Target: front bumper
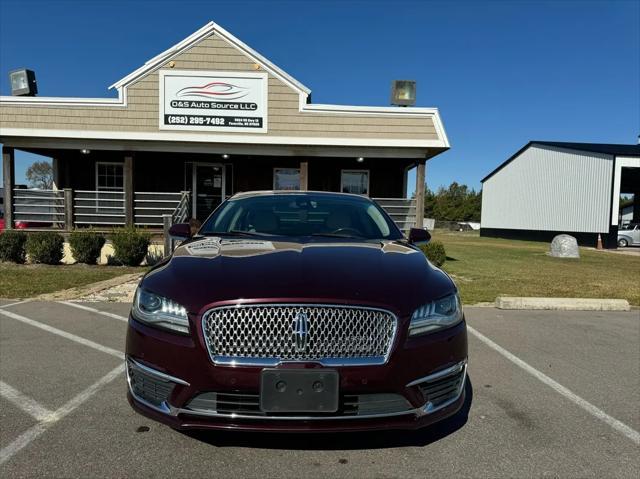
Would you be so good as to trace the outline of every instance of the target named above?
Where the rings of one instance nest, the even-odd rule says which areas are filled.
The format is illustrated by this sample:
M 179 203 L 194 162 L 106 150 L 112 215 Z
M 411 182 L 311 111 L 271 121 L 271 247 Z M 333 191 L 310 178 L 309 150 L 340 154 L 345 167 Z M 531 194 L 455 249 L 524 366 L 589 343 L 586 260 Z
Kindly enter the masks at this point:
M 215 401 L 203 401 L 211 407 L 192 407 L 196 399 L 202 397 L 242 396 L 242 403 L 248 398 L 256 397 L 259 390 L 261 367 L 213 365 L 204 346 L 198 338 L 179 336 L 148 327 L 130 318 L 127 338 L 127 374 L 129 386 L 128 399 L 134 409 L 144 415 L 177 429 L 207 429 L 304 432 L 362 431 L 376 429 L 417 429 L 441 420 L 456 413 L 464 404 L 467 349 L 466 327 L 464 322 L 447 330 L 416 338 L 398 337 L 389 361 L 385 365 L 339 367 L 341 402 L 340 410 L 335 413 L 311 415 L 267 415 L 256 410 L 221 411 L 216 408 Z M 355 413 L 346 409 L 346 403 L 383 396 L 394 398 L 394 408 L 380 409 L 357 406 Z M 318 363 L 283 363 L 280 368 L 309 369 L 322 369 Z M 396 397 L 406 405 L 400 406 Z

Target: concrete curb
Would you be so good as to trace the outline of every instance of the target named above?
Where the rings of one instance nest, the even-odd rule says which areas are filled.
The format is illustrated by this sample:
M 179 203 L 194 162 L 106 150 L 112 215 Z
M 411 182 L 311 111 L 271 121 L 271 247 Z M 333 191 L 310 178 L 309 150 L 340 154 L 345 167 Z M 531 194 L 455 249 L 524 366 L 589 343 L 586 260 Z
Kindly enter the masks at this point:
M 495 307 L 499 309 L 520 310 L 555 310 L 578 311 L 630 311 L 630 306 L 627 300 L 621 299 L 604 299 L 582 298 L 548 298 L 526 297 L 504 297 L 497 297 L 495 301 Z
M 141 278 L 144 273 L 131 273 L 122 275 L 102 281 L 64 290 L 51 293 L 48 293 L 37 296 L 32 299 L 39 300 L 54 301 L 78 299 L 125 283 Z

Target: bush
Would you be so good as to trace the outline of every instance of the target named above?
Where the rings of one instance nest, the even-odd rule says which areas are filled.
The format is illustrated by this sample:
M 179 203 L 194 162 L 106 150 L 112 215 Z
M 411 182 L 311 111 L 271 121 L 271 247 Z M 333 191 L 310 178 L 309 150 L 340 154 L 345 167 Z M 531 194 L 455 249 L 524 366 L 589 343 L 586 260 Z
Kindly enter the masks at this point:
M 426 245 L 421 247 L 421 249 L 427 257 L 430 262 L 437 267 L 441 267 L 445 263 L 446 259 L 446 254 L 444 246 L 442 242 L 438 241 L 431 241 Z
M 27 240 L 26 233 L 10 230 L 0 234 L 0 261 L 8 261 L 21 264 L 25 262 L 26 258 L 25 244 Z
M 36 263 L 50 264 L 52 265 L 59 264 L 63 256 L 63 249 L 64 239 L 62 235 L 52 232 L 38 232 L 29 234 L 26 243 L 26 251 L 31 262 Z
M 78 263 L 95 264 L 100 256 L 101 250 L 106 241 L 104 236 L 89 229 L 90 230 L 76 230 L 71 233 L 69 238 L 70 248 L 74 258 Z
M 114 251 L 114 261 L 119 264 L 130 266 L 138 266 L 146 256 L 150 240 L 150 234 L 134 227 L 127 227 L 113 231 L 112 240 Z

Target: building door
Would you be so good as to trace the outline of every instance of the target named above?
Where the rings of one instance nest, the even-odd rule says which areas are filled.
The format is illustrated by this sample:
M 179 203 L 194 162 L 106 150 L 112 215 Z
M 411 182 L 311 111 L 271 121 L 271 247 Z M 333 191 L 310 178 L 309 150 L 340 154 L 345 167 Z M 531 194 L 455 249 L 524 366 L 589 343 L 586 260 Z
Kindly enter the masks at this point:
M 203 163 L 195 163 L 193 167 L 193 217 L 203 222 L 215 208 L 222 202 L 225 197 L 225 178 L 224 165 Z

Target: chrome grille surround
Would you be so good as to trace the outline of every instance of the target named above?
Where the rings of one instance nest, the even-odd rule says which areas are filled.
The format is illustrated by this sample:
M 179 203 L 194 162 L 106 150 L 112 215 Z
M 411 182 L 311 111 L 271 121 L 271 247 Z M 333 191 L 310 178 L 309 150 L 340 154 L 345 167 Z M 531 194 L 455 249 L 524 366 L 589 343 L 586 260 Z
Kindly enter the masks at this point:
M 225 365 L 273 366 L 283 362 L 318 362 L 325 366 L 344 366 L 377 365 L 386 363 L 395 339 L 398 326 L 397 317 L 389 311 L 372 307 L 324 304 L 243 304 L 218 307 L 206 311 L 202 317 L 202 327 L 207 348 L 211 359 L 215 364 Z M 304 330 L 308 336 L 301 342 L 299 324 L 301 315 L 307 320 Z

